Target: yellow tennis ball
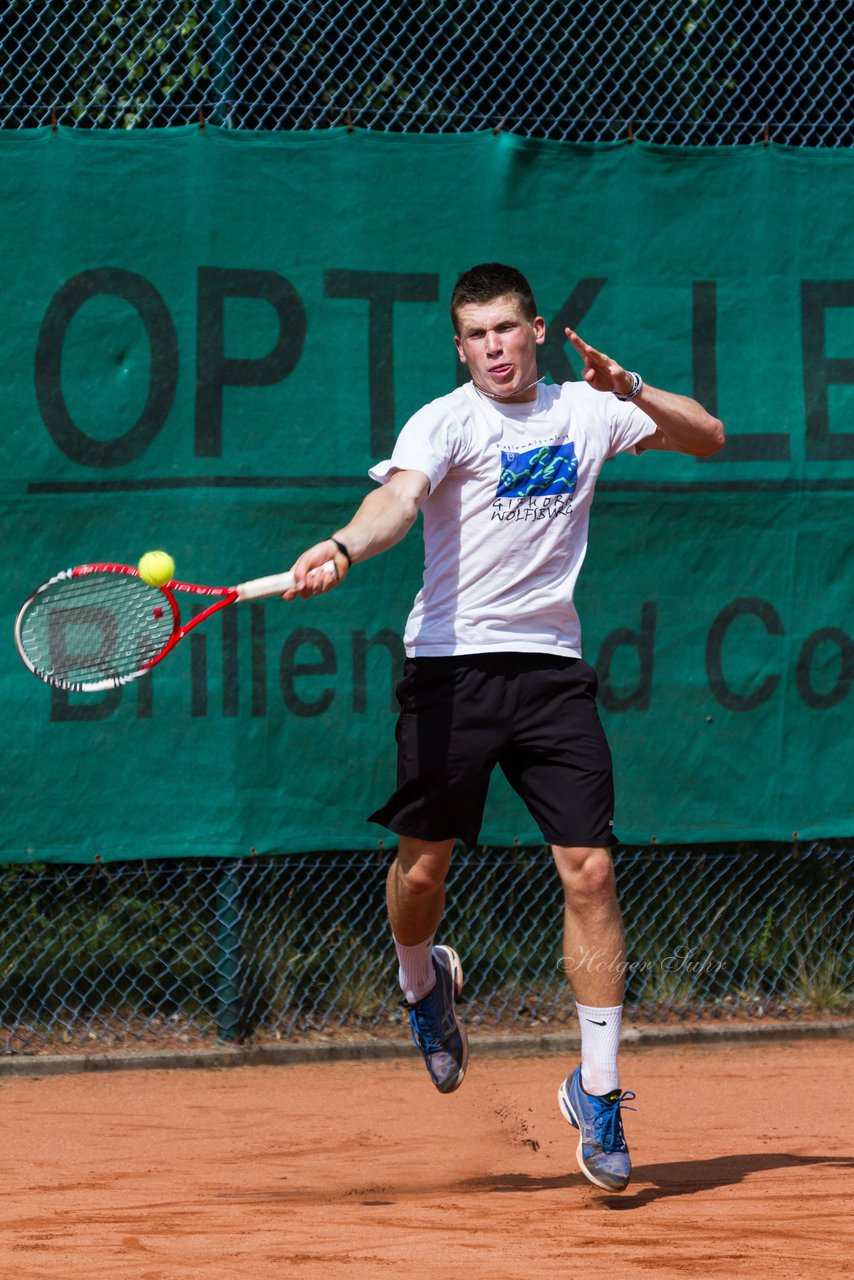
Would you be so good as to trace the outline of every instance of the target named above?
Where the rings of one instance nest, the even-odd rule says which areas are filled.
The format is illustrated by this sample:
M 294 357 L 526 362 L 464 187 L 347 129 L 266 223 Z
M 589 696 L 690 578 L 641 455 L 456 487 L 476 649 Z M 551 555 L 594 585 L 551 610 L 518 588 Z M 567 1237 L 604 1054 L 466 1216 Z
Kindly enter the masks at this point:
M 149 551 L 141 557 L 138 566 L 140 578 L 151 586 L 162 586 L 174 577 L 175 565 L 173 558 L 167 553 L 161 550 Z

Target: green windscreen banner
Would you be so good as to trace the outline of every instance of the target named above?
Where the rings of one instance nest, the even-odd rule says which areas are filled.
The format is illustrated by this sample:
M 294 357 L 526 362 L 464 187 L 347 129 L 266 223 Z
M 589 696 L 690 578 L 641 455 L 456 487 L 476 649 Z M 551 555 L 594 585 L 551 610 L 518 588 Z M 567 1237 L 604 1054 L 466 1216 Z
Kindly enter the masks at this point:
M 586 657 L 599 671 L 602 713 L 615 759 L 618 837 L 632 843 L 810 839 L 852 835 L 852 494 L 854 479 L 854 154 L 767 146 L 684 150 L 643 145 L 569 146 L 501 135 L 407 136 L 343 130 L 267 135 L 191 127 L 126 133 L 41 130 L 0 134 L 3 569 L 2 720 L 5 861 L 65 861 L 371 848 L 392 836 L 365 820 L 395 786 L 394 689 L 403 661 L 401 630 L 420 579 L 423 551 L 418 527 L 395 549 L 353 568 L 344 587 L 319 600 L 243 604 L 202 623 L 149 677 L 108 693 L 66 694 L 36 682 L 14 653 L 12 624 L 23 598 L 44 579 L 79 562 L 136 562 L 146 549 L 166 548 L 182 580 L 222 586 L 288 568 L 304 548 L 344 524 L 369 488 L 368 467 L 389 453 L 397 431 L 418 406 L 454 388 L 460 376 L 446 304 L 458 273 L 478 261 L 508 261 L 529 276 L 548 329 L 539 371 L 554 382 L 581 376 L 565 325 L 655 385 L 697 397 L 727 425 L 728 446 L 709 461 L 651 452 L 606 463 L 593 507 L 590 548 L 577 593 Z M 538 843 L 540 836 L 519 799 L 495 777 L 481 837 L 484 844 Z

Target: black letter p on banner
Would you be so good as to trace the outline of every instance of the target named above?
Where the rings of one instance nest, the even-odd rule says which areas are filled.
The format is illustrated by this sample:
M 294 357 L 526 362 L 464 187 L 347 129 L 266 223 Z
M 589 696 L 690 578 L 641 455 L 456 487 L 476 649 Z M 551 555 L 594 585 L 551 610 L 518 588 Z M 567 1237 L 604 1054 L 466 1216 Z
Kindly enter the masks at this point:
M 299 294 L 288 280 L 273 271 L 256 269 L 201 267 L 198 272 L 197 341 L 195 452 L 197 457 L 219 457 L 222 453 L 223 393 L 226 386 L 258 387 L 274 385 L 290 374 L 299 362 L 308 328 L 305 309 Z M 275 334 L 267 353 L 257 357 L 228 356 L 225 351 L 226 301 L 232 298 L 254 299 L 265 303 L 273 313 Z

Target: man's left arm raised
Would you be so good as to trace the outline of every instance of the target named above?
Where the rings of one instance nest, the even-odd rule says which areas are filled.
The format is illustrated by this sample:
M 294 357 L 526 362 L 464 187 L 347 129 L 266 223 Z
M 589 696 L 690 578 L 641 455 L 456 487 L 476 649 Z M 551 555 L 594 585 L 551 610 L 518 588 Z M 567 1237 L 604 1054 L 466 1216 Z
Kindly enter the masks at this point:
M 721 421 L 709 413 L 695 399 L 659 389 L 645 384 L 634 394 L 636 376 L 625 369 L 610 357 L 590 346 L 568 327 L 565 334 L 584 362 L 583 378 L 593 389 L 631 398 L 631 402 L 643 411 L 656 425 L 657 431 L 644 439 L 638 450 L 649 449 L 670 450 L 698 457 L 709 456 L 722 448 L 725 442 L 725 431 Z

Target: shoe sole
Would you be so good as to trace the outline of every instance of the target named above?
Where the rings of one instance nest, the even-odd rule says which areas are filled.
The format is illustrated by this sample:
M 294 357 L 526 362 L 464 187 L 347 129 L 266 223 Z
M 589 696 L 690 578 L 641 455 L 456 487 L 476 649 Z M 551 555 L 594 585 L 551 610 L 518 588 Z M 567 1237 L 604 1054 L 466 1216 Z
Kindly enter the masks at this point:
M 454 996 L 454 1000 L 459 999 L 462 991 L 463 981 L 463 970 L 458 954 L 449 946 L 442 944 L 433 948 L 434 955 L 440 952 L 446 962 L 445 966 L 451 975 Z M 464 1027 L 457 1017 L 456 1009 L 454 1005 L 454 1021 L 461 1038 L 463 1047 L 463 1057 L 459 1073 L 451 1086 L 440 1090 L 443 1094 L 448 1094 L 457 1090 L 463 1082 L 467 1068 L 468 1050 L 467 1034 Z
M 599 1180 L 585 1165 L 583 1155 L 583 1131 L 571 1105 L 566 1079 L 561 1084 L 558 1091 L 558 1099 L 560 1110 L 567 1122 L 579 1131 L 579 1140 L 576 1152 L 576 1157 L 580 1170 L 589 1181 L 599 1188 L 616 1195 L 627 1186 L 628 1182 L 621 1189 L 610 1186 Z

